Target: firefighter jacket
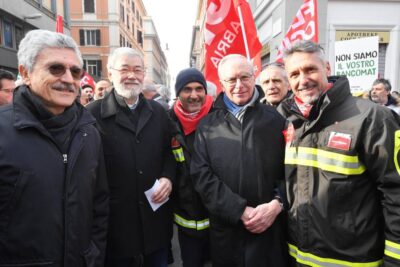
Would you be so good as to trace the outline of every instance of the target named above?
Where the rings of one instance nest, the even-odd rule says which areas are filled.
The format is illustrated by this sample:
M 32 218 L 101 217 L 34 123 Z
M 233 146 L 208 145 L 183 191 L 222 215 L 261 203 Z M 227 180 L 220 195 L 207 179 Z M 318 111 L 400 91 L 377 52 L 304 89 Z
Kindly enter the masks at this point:
M 286 137 L 285 165 L 288 201 L 289 252 L 299 266 L 396 266 L 400 266 L 400 173 L 398 153 L 400 148 L 400 129 L 390 110 L 363 99 L 351 97 L 348 79 L 344 77 L 331 77 L 334 86 L 323 94 L 311 110 L 308 119 L 303 117 L 294 102 L 293 97 L 285 100 L 277 109 L 293 124 L 289 127 Z
M 184 135 L 179 121 L 173 109 L 168 110 L 171 119 L 174 123 L 172 132 L 174 137 L 171 144 L 173 153 L 177 164 L 177 172 L 173 192 L 174 214 L 174 221 L 183 232 L 190 236 L 199 238 L 208 236 L 209 221 L 208 217 L 208 213 L 204 206 L 200 197 L 194 188 L 190 174 L 190 167 L 191 157 L 193 153 L 193 146 L 195 134 L 195 131 L 186 136 Z

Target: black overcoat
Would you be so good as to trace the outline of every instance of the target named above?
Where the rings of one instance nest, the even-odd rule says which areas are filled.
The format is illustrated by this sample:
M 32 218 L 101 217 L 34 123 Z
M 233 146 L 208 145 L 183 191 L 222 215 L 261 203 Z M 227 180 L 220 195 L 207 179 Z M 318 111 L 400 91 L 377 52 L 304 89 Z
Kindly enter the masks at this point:
M 97 120 L 97 125 L 103 141 L 108 181 L 110 190 L 110 208 L 109 231 L 107 242 L 107 256 L 111 258 L 133 257 L 142 254 L 149 254 L 159 249 L 168 247 L 171 236 L 172 226 L 172 209 L 169 201 L 154 212 L 145 196 L 144 192 L 152 187 L 156 180 L 163 176 L 173 180 L 175 173 L 176 164 L 171 149 L 170 122 L 166 112 L 161 105 L 152 100 L 147 100 L 141 95 L 135 112 L 139 111 L 137 124 L 133 122 L 132 112 L 126 105 L 121 98 L 115 95 L 114 90 L 103 99 L 96 101 L 87 106 Z
M 22 102 L 21 90 L 28 90 L 23 86 L 16 90 L 13 104 L 0 107 L 0 266 L 35 266 L 58 267 L 103 266 L 106 237 L 108 206 L 107 183 L 100 136 L 94 125 L 95 119 L 79 104 L 80 113 L 77 124 L 71 135 L 71 143 L 67 154 L 63 154 L 58 148 L 50 134 L 42 124 Z
M 252 234 L 245 229 L 240 219 L 246 206 L 255 207 L 260 204 L 270 202 L 274 197 L 276 189 L 283 185 L 284 173 L 284 144 L 283 133 L 286 123 L 285 119 L 277 113 L 273 107 L 262 104 L 258 101 L 248 108 L 241 123 L 228 111 L 223 101 L 223 93 L 221 93 L 214 105 L 215 111 L 206 116 L 200 123 L 197 129 L 191 166 L 191 171 L 195 188 L 202 198 L 205 205 L 210 213 L 210 235 L 213 266 L 271 266 L 282 267 L 286 266 L 287 254 L 287 248 L 284 233 L 284 225 L 280 214 L 272 226 L 261 234 Z

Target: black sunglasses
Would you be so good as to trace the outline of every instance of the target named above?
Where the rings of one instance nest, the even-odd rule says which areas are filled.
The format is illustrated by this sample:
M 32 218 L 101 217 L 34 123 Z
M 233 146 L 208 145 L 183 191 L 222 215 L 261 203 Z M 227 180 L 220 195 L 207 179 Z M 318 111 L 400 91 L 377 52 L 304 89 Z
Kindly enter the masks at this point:
M 48 67 L 49 72 L 53 75 L 57 77 L 59 77 L 65 74 L 67 70 L 67 69 L 64 65 L 60 64 L 53 64 Z M 79 80 L 83 78 L 84 73 L 83 69 L 82 69 L 78 67 L 71 67 L 69 69 L 74 80 Z

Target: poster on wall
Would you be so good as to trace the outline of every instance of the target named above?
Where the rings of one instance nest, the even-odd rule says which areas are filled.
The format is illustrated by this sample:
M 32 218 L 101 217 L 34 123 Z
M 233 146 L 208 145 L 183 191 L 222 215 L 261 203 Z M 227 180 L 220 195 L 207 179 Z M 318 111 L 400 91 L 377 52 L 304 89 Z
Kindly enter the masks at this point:
M 335 75 L 347 76 L 349 80 L 351 92 L 355 94 L 367 91 L 371 88 L 373 81 L 378 78 L 378 66 L 379 44 L 379 37 L 378 36 L 335 42 Z

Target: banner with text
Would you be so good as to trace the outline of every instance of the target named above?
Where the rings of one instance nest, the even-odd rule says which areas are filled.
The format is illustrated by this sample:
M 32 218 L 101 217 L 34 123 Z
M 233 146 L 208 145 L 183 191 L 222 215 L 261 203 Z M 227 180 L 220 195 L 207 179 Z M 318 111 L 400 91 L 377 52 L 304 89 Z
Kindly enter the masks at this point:
M 351 40 L 335 42 L 335 75 L 347 76 L 349 80 L 351 91 L 353 94 L 366 91 L 370 89 L 374 80 L 378 78 L 378 66 L 379 44 L 379 37 L 377 36 L 371 37 Z
M 278 62 L 282 62 L 283 50 L 291 48 L 292 44 L 300 40 L 311 40 L 318 43 L 318 34 L 319 36 L 318 27 L 318 17 L 317 0 L 304 0 L 303 4 L 300 7 L 287 32 L 278 49 L 278 52 L 276 60 Z
M 204 34 L 205 44 L 205 76 L 207 81 L 211 82 L 217 86 L 218 93 L 221 91 L 217 69 L 220 61 L 223 57 L 229 54 L 240 54 L 245 56 L 253 62 L 254 68 L 254 73 L 256 77 L 261 70 L 261 64 L 260 53 L 262 46 L 259 40 L 253 17 L 248 2 L 244 0 L 207 0 L 206 21 Z

